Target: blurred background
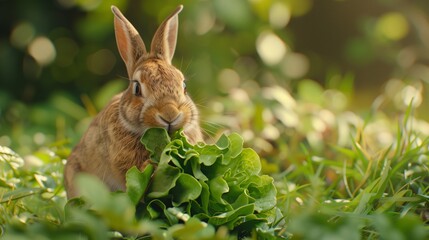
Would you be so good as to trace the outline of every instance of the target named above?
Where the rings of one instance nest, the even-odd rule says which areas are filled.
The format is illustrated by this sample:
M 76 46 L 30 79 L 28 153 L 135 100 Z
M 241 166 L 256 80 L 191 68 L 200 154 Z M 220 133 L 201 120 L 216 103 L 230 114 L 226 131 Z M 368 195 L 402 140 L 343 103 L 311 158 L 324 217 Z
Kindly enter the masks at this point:
M 0 0 L 1 21 L 0 26 L 0 145 L 12 147 L 19 153 L 26 154 L 42 146 L 61 144 L 73 146 L 85 130 L 93 116 L 109 101 L 110 97 L 127 87 L 125 67 L 117 51 L 113 29 L 113 16 L 110 10 L 112 4 L 118 6 L 140 33 L 147 46 L 160 22 L 179 4 L 184 4 L 184 11 L 179 15 L 180 27 L 174 63 L 187 77 L 189 93 L 200 108 L 203 126 L 209 137 L 214 138 L 225 129 L 239 132 L 261 155 L 282 157 L 281 153 L 292 154 L 282 148 L 304 142 L 317 147 L 319 142 L 327 139 L 345 145 L 349 136 L 343 125 L 357 125 L 361 118 L 351 116 L 350 110 L 362 116 L 370 115 L 374 109 L 385 109 L 384 118 L 392 117 L 388 110 L 393 108 L 395 113 L 405 111 L 410 104 L 416 107 L 421 118 L 429 117 L 425 88 L 429 83 L 429 0 L 168 0 L 162 1 L 128 0 Z M 394 138 L 380 134 L 379 143 L 387 144 Z M 336 135 L 329 134 L 333 127 Z

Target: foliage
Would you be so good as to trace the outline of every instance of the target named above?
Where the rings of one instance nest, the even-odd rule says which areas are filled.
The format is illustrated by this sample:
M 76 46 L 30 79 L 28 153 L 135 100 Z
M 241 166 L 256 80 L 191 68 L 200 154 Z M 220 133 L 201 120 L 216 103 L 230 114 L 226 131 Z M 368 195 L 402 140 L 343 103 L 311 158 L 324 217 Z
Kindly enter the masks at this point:
M 186 0 L 181 2 L 185 7 L 180 16 L 179 37 L 174 63 L 189 80 L 187 85 L 190 93 L 198 104 L 209 106 L 217 96 L 224 96 L 236 88 L 254 88 L 255 93 L 261 88 L 277 86 L 287 87 L 294 93 L 302 79 L 312 79 L 329 88 L 343 80 L 337 76 L 345 73 L 355 80 L 348 91 L 354 94 L 349 103 L 354 108 L 366 108 L 383 84 L 391 78 L 400 78 L 413 84 L 421 80 L 427 84 L 428 69 L 426 62 L 429 51 L 424 39 L 429 6 L 426 0 L 405 1 L 401 0 L 393 1 L 380 0 L 363 2 L 359 1 L 265 0 L 258 1 L 242 0 L 233 1 L 217 0 L 210 1 Z M 116 1 L 112 0 L 78 1 L 69 0 L 36 2 L 32 0 L 1 1 L 0 10 L 4 19 L 0 24 L 0 144 L 10 147 L 23 154 L 29 154 L 37 149 L 53 142 L 68 139 L 73 144 L 77 142 L 89 123 L 90 119 L 107 103 L 111 96 L 123 90 L 127 84 L 126 71 L 116 47 L 113 29 L 113 16 L 110 10 L 112 4 L 117 5 L 134 24 L 148 45 L 156 28 L 162 20 L 179 2 L 173 0 L 167 0 L 160 3 L 153 1 Z M 202 116 L 212 115 L 212 108 L 206 108 Z
M 49 236 L 59 235 L 64 232 L 52 232 L 49 230 L 55 230 L 64 220 L 64 205 L 66 201 L 63 189 L 62 178 L 63 160 L 68 154 L 68 150 L 63 148 L 61 143 L 57 146 L 53 145 L 49 148 L 45 148 L 24 159 L 7 147 L 0 147 L 0 167 L 2 170 L 0 174 L 0 209 L 1 235 L 5 235 L 6 239 L 15 237 L 14 231 L 28 231 Z
M 127 173 L 127 193 L 111 193 L 97 180 L 85 175 L 78 180 L 86 200 L 76 199 L 66 203 L 61 183 L 63 161 L 69 150 L 61 143 L 39 151 L 22 159 L 8 148 L 2 148 L 1 161 L 3 172 L 1 178 L 1 217 L 2 233 L 6 239 L 11 238 L 38 235 L 56 239 L 62 236 L 102 239 L 110 238 L 135 239 L 146 239 L 149 235 L 154 239 L 227 239 L 235 239 L 243 234 L 254 238 L 267 239 L 283 236 L 288 239 L 376 239 L 427 239 L 429 232 L 427 225 L 429 210 L 428 133 L 423 122 L 414 116 L 415 105 L 411 105 L 397 118 L 385 119 L 380 108 L 364 120 L 356 115 L 355 125 L 349 124 L 348 141 L 335 143 L 331 137 L 338 136 L 340 128 L 332 128 L 329 135 L 325 135 L 313 145 L 301 131 L 295 131 L 289 136 L 287 131 L 277 138 L 278 150 L 274 152 L 264 150 L 262 142 L 266 135 L 254 136 L 247 144 L 260 153 L 262 165 L 258 165 L 258 157 L 253 150 L 242 148 L 243 141 L 240 135 L 234 134 L 219 137 L 215 144 L 190 146 L 182 134 L 177 134 L 171 139 L 160 129 L 150 130 L 142 140 L 153 153 L 153 165 L 159 165 L 156 169 L 151 165 L 142 172 L 134 168 Z M 374 123 L 378 131 L 384 125 L 394 137 L 390 144 L 382 145 L 385 141 L 369 131 Z M 291 113 L 297 114 L 309 103 L 299 96 Z M 278 104 L 264 104 L 267 109 L 278 109 Z M 280 160 L 282 156 L 286 156 L 288 164 L 278 165 Z M 259 170 L 270 174 L 273 178 L 258 174 Z M 254 121 L 256 111 L 250 115 L 249 121 Z M 313 102 L 321 110 L 332 111 Z M 161 136 L 160 141 L 153 141 L 154 135 Z M 289 154 L 282 152 L 287 145 Z M 343 118 L 336 118 L 339 126 Z M 346 113 L 338 110 L 337 116 Z M 279 121 L 275 126 L 282 129 Z M 141 196 L 145 196 L 143 202 L 139 201 Z M 153 175 L 152 181 L 147 180 Z
M 188 143 L 182 132 L 176 134 L 171 141 L 165 129 L 151 129 L 146 132 L 142 139 L 147 149 L 153 153 L 151 158 L 156 167 L 151 179 L 151 170 L 145 169 L 141 175 L 140 185 L 133 187 L 141 191 L 138 195 L 133 192 L 128 191 L 130 198 L 137 200 L 144 198 L 142 217 L 154 220 L 162 219 L 167 226 L 177 224 L 179 219 L 198 218 L 215 227 L 226 226 L 230 231 L 242 236 L 254 231 L 261 232 L 274 231 L 275 224 L 279 222 L 282 218 L 280 211 L 276 207 L 276 191 L 272 178 L 266 175 L 259 176 L 261 167 L 258 155 L 250 148 L 242 148 L 243 140 L 238 134 L 224 135 L 213 145 L 198 144 L 194 146 Z M 133 168 L 128 173 L 128 182 L 138 179 L 139 174 L 137 169 Z M 164 149 L 159 157 L 157 149 Z M 148 186 L 147 190 L 143 186 Z
M 429 134 L 427 89 L 428 85 L 428 46 L 425 41 L 429 4 L 427 0 L 405 1 L 331 1 L 297 0 L 230 1 L 222 0 L 204 1 L 184 0 L 185 10 L 181 13 L 178 45 L 174 64 L 188 77 L 189 92 L 201 107 L 202 124 L 212 145 L 188 146 L 180 135 L 166 144 L 177 147 L 171 153 L 181 148 L 212 148 L 218 151 L 218 141 L 228 139 L 233 147 L 234 138 L 243 137 L 244 148 L 252 148 L 261 159 L 261 174 L 271 175 L 276 191 L 276 216 L 284 216 L 283 221 L 266 220 L 271 223 L 249 237 L 265 239 L 273 236 L 268 228 L 279 230 L 275 235 L 295 239 L 428 239 L 429 199 L 428 141 Z M 127 193 L 110 193 L 96 180 L 84 175 L 80 181 L 87 193 L 87 202 L 76 200 L 67 203 L 62 185 L 62 168 L 70 150 L 85 130 L 92 118 L 112 96 L 125 88 L 125 70 L 115 47 L 110 4 L 116 4 L 131 19 L 147 43 L 160 21 L 177 5 L 177 1 L 45 1 L 2 1 L 0 10 L 5 20 L 0 23 L 0 146 L 0 189 L 0 238 L 9 239 L 32 238 L 69 239 L 147 239 L 149 234 L 154 239 L 235 239 L 240 231 L 206 222 L 217 213 L 195 207 L 207 202 L 202 193 L 213 187 L 196 177 L 202 192 L 184 192 L 193 200 L 167 199 L 180 186 L 185 187 L 190 175 L 209 178 L 202 167 L 200 172 L 171 160 L 169 165 L 180 169 L 175 182 L 164 191 L 156 211 L 148 211 L 148 202 L 138 203 L 139 196 L 151 190 L 147 179 L 154 169 L 148 168 L 142 172 L 133 169 L 128 174 Z M 212 201 L 226 202 L 223 206 L 233 205 L 221 187 Z M 235 134 L 221 137 L 226 128 Z M 200 218 L 193 217 L 196 212 L 200 213 Z M 203 161 L 210 163 L 212 156 Z M 234 190 L 225 179 L 229 189 Z

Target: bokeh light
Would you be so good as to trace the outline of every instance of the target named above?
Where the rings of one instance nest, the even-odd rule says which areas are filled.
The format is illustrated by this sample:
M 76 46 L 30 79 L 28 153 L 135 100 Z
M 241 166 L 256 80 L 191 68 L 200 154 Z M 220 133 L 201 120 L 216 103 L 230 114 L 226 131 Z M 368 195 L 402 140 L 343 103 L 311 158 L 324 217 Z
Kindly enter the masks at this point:
M 196 13 L 195 21 L 192 21 L 193 24 L 192 27 L 197 35 L 203 35 L 207 33 L 212 29 L 216 22 L 216 17 L 212 10 L 208 8 L 201 8 L 199 9 L 201 10 Z
M 115 65 L 116 61 L 116 58 L 114 54 L 110 50 L 106 49 L 102 49 L 88 56 L 87 61 L 87 66 L 90 71 L 95 74 L 99 75 L 103 75 L 107 74 L 112 70 Z
M 287 51 L 287 47 L 283 40 L 274 33 L 270 31 L 263 31 L 258 37 L 256 44 L 256 48 L 259 55 L 265 64 L 270 65 L 275 65 L 281 62 Z
M 291 13 L 289 7 L 282 2 L 276 2 L 272 4 L 272 5 L 269 12 L 269 20 L 271 25 L 275 28 L 284 28 L 289 22 L 291 17 Z
M 227 92 L 231 89 L 238 87 L 240 83 L 240 77 L 238 73 L 232 69 L 224 69 L 220 71 L 218 78 L 219 86 L 222 91 Z
M 56 54 L 56 50 L 51 40 L 46 37 L 42 36 L 35 38 L 30 44 L 28 50 L 29 55 L 31 55 L 36 61 L 39 65 L 44 66 L 45 66 L 51 63 L 55 60 Z
M 308 71 L 310 67 L 310 63 L 308 59 L 305 55 L 298 53 L 289 53 L 287 54 L 286 54 L 281 64 L 281 69 L 283 73 L 287 76 L 291 78 L 300 78 L 304 76 Z
M 376 27 L 379 34 L 387 39 L 392 40 L 399 40 L 403 38 L 408 34 L 409 28 L 408 23 L 406 19 L 401 13 L 397 12 L 391 12 L 385 14 L 378 20 L 377 25 Z
M 409 86 L 405 86 L 395 98 L 397 106 L 401 109 L 402 108 L 404 109 L 410 105 L 415 108 L 419 106 L 422 102 L 422 100 L 421 89 L 417 89 L 416 87 L 408 85 Z
M 396 58 L 399 65 L 403 68 L 407 68 L 411 67 L 416 61 L 417 59 L 416 50 L 411 47 L 407 47 L 403 49 L 397 54 L 397 58 Z
M 23 48 L 27 46 L 35 36 L 35 30 L 33 26 L 29 23 L 27 22 L 23 22 L 19 24 L 12 30 L 10 37 L 11 44 L 19 48 Z

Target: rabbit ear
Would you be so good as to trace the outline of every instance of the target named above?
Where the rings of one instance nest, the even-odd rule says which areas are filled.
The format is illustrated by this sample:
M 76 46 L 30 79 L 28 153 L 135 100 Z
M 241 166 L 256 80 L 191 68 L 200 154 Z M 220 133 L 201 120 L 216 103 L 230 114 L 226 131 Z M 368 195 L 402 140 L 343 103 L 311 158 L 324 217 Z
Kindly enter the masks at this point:
M 114 15 L 114 23 L 115 33 L 117 44 L 118 49 L 122 58 L 126 65 L 128 74 L 130 77 L 134 69 L 135 65 L 138 59 L 146 53 L 146 48 L 144 43 L 142 39 L 137 31 L 134 27 L 123 15 L 117 7 L 111 5 L 111 9 Z
M 157 30 L 152 40 L 151 47 L 151 54 L 156 57 L 161 58 L 171 64 L 172 59 L 175 51 L 177 38 L 178 26 L 178 15 L 182 10 L 184 5 L 179 5 L 173 13 L 168 17 L 164 21 Z

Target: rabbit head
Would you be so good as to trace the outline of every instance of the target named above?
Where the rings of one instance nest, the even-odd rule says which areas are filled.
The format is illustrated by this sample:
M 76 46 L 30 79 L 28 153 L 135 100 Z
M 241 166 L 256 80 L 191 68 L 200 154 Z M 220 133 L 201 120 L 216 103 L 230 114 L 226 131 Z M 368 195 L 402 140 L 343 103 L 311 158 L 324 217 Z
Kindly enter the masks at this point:
M 185 79 L 182 73 L 172 65 L 172 60 L 175 50 L 177 38 L 178 26 L 178 15 L 184 7 L 181 4 L 171 15 L 164 20 L 157 30 L 152 40 L 149 53 L 147 51 L 144 42 L 135 28 L 123 15 L 116 6 L 113 6 L 115 34 L 118 48 L 121 57 L 125 63 L 127 70 L 129 81 L 129 86 L 122 95 L 120 106 L 120 120 L 123 126 L 128 130 L 137 134 L 143 134 L 146 129 L 153 127 L 161 127 L 166 129 L 170 133 L 182 128 L 190 141 L 195 143 L 202 140 L 198 119 L 198 112 L 196 106 L 187 94 L 186 89 Z

